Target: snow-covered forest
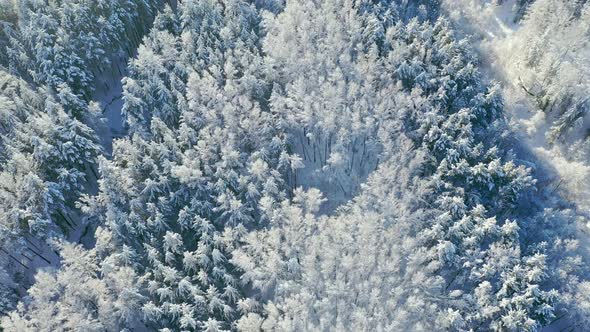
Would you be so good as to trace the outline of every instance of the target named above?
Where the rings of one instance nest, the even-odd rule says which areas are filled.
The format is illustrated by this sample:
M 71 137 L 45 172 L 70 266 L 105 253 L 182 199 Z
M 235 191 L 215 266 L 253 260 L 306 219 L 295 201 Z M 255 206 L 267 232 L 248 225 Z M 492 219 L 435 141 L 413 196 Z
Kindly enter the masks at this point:
M 0 331 L 426 331 L 590 331 L 590 0 L 0 0 Z

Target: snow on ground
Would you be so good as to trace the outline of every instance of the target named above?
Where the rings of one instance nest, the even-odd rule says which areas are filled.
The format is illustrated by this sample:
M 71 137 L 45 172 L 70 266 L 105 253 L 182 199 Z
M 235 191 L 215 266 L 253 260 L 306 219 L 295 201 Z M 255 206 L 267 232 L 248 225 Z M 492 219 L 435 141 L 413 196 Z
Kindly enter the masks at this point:
M 126 54 L 122 54 L 113 60 L 111 69 L 97 77 L 93 101 L 98 102 L 102 111 L 106 125 L 98 132 L 105 150 L 109 156 L 112 152 L 113 139 L 124 137 L 127 133 L 122 117 L 121 112 L 123 105 L 122 95 L 123 91 L 121 79 L 127 74 L 127 58 Z M 69 242 L 82 244 L 87 248 L 93 248 L 95 240 L 93 235 L 97 225 L 90 217 L 81 215 L 73 218 L 77 222 L 74 228 L 68 235 L 67 239 Z M 95 194 L 98 192 L 97 179 L 92 179 L 85 190 L 90 194 Z M 88 175 L 92 177 L 92 172 Z
M 106 128 L 98 134 L 102 139 L 103 145 L 109 156 L 112 151 L 112 143 L 114 139 L 125 136 L 127 132 L 124 126 L 121 111 L 123 104 L 122 95 L 123 91 L 121 79 L 127 74 L 127 58 L 123 55 L 114 60 L 112 68 L 97 79 L 96 89 L 93 96 L 93 100 L 99 103 L 106 123 Z
M 336 154 L 330 154 L 326 140 L 320 138 L 314 145 L 313 140 L 305 139 L 302 133 L 295 132 L 291 134 L 294 138 L 293 146 L 296 154 L 300 157 L 304 167 L 297 170 L 296 178 L 291 183 L 293 189 L 300 186 L 305 189 L 316 188 L 320 190 L 326 199 L 326 203 L 323 203 L 318 213 L 320 215 L 330 215 L 339 207 L 345 204 L 354 197 L 371 172 L 377 168 L 378 160 L 375 153 L 369 153 L 367 148 L 364 152 L 360 144 L 357 144 L 352 170 L 348 171 L 344 165 L 337 167 L 331 167 L 331 163 L 337 163 L 335 159 L 339 159 Z
M 92 101 L 99 102 L 105 121 L 105 126 L 98 134 L 102 141 L 103 147 L 109 156 L 112 151 L 112 146 L 113 140 L 124 136 L 128 133 L 125 128 L 121 114 L 121 110 L 123 105 L 122 94 L 123 90 L 121 80 L 127 73 L 127 59 L 126 55 L 121 55 L 113 60 L 113 64 L 110 70 L 97 77 L 95 90 Z M 88 216 L 78 215 L 72 218 L 75 222 L 75 227 L 68 235 L 67 240 L 73 243 L 79 243 L 88 248 L 94 247 L 94 238 L 93 236 L 96 225 Z M 92 178 L 86 189 L 89 194 L 95 194 L 98 192 L 97 179 L 93 178 L 93 173 L 89 172 L 89 177 Z

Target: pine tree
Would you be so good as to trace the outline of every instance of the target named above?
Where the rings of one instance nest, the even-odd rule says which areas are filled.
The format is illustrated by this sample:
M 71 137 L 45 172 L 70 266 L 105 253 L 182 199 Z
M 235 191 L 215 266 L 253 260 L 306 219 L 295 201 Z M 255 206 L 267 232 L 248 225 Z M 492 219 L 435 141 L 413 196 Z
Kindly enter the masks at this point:
M 197 329 L 232 329 L 234 321 L 244 314 L 238 308 L 245 295 L 239 281 L 239 271 L 230 263 L 231 253 L 239 244 L 247 229 L 260 226 L 258 202 L 261 198 L 280 199 L 284 196 L 282 174 L 275 170 L 284 144 L 273 125 L 272 118 L 263 99 L 269 89 L 262 78 L 261 57 L 256 32 L 259 20 L 255 8 L 241 1 L 228 2 L 222 6 L 217 1 L 183 1 L 177 15 L 167 8 L 156 20 L 156 24 L 132 64 L 130 75 L 125 81 L 125 111 L 134 136 L 114 143 L 113 161 L 101 160 L 100 195 L 87 199 L 88 211 L 100 217 L 113 233 L 113 253 L 129 249 L 134 254 L 130 259 L 136 272 L 147 283 L 142 293 L 147 299 L 140 311 L 149 327 L 160 328 Z M 193 23 L 206 21 L 212 25 Z

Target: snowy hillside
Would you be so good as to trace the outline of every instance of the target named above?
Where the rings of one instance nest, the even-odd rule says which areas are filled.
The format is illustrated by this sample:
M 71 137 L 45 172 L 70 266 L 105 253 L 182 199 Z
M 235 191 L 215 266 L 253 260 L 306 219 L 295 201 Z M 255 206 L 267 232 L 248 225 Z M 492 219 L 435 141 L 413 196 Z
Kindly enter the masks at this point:
M 590 117 L 590 4 L 583 0 L 197 0 L 173 1 L 147 0 L 0 0 L 0 331 L 590 331 Z

